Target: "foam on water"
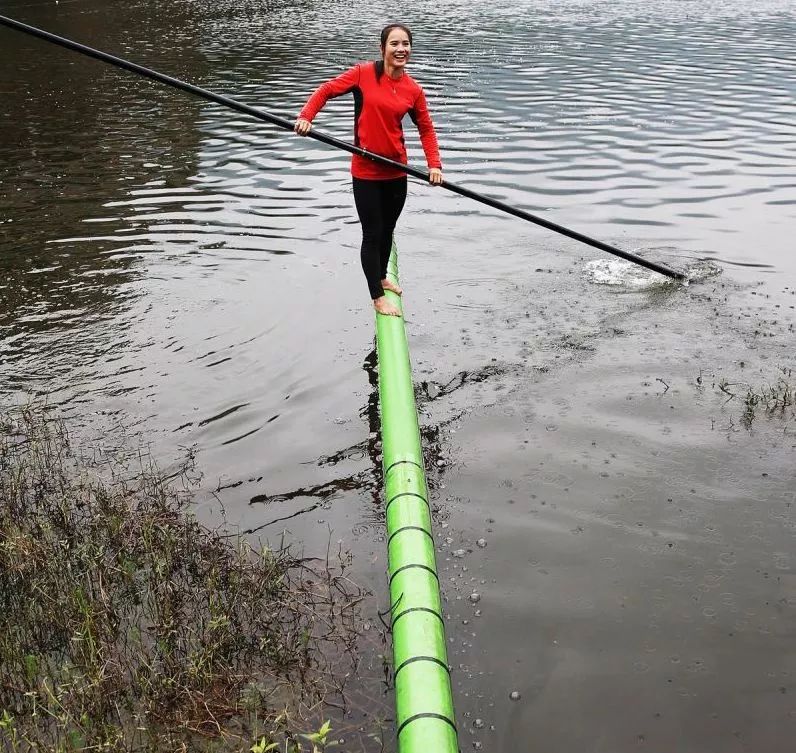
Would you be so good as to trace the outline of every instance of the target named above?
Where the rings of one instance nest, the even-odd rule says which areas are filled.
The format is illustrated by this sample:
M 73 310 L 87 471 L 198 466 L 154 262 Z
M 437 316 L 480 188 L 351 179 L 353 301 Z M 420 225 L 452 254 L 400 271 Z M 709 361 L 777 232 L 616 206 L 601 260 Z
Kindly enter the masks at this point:
M 718 263 L 705 259 L 692 262 L 688 264 L 685 270 L 687 277 L 686 283 L 693 282 L 700 282 L 715 276 L 721 274 L 722 268 Z
M 624 260 L 616 259 L 597 259 L 586 264 L 584 274 L 589 281 L 595 284 L 616 286 L 638 290 L 644 289 L 660 284 L 662 279 L 660 274 Z
M 659 274 L 631 262 L 619 259 L 598 259 L 585 264 L 584 273 L 587 280 L 595 284 L 621 287 L 634 290 L 643 290 L 657 286 L 667 281 Z M 687 277 L 682 284 L 686 286 L 693 282 L 699 282 L 721 273 L 721 267 L 714 262 L 707 260 L 696 260 L 683 265 L 678 265 L 672 268 L 681 270 Z

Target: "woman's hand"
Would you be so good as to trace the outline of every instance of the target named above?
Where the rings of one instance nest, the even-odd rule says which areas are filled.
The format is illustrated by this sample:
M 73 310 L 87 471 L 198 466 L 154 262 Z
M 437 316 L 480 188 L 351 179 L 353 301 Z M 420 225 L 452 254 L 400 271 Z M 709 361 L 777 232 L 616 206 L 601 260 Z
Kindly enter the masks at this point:
M 442 170 L 438 168 L 430 168 L 429 173 L 429 180 L 430 184 L 435 186 L 442 184 L 443 180 Z
M 311 124 L 308 120 L 298 117 L 295 123 L 294 128 L 296 133 L 302 136 L 306 136 L 310 132 L 311 128 Z

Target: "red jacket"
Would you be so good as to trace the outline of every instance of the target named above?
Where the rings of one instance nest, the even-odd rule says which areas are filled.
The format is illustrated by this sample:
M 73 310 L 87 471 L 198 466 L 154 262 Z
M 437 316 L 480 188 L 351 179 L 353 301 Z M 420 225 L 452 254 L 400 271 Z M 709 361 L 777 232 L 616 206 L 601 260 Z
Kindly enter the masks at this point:
M 418 128 L 422 145 L 429 168 L 442 168 L 435 131 L 422 88 L 406 72 L 397 80 L 393 80 L 385 73 L 377 80 L 375 62 L 365 62 L 357 65 L 335 78 L 322 84 L 307 101 L 299 116 L 311 122 L 328 100 L 352 92 L 355 104 L 355 122 L 354 129 L 355 145 L 372 152 L 406 164 L 407 156 L 401 120 L 408 113 Z M 354 177 L 375 180 L 382 180 L 402 177 L 405 172 L 379 164 L 358 155 L 352 155 L 351 172 Z

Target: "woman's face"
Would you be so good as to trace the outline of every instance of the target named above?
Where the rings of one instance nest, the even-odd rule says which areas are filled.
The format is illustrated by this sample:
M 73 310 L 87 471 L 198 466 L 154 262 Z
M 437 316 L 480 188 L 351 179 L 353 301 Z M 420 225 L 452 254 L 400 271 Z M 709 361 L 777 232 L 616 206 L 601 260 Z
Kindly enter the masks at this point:
M 382 53 L 385 65 L 401 71 L 409 59 L 411 51 L 411 43 L 406 32 L 399 28 L 391 29 L 385 44 L 382 48 Z

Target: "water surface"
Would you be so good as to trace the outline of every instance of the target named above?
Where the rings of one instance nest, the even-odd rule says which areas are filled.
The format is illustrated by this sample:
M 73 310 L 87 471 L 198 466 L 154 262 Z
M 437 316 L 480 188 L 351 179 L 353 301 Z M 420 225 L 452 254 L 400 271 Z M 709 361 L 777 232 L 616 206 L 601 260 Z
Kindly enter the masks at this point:
M 441 141 L 447 178 L 679 269 L 711 265 L 722 272 L 683 289 L 634 273 L 590 248 L 414 181 L 397 236 L 411 350 L 434 501 L 462 747 L 496 751 L 789 751 L 796 726 L 794 528 L 796 426 L 791 414 L 745 413 L 746 393 L 793 378 L 796 208 L 795 2 L 537 2 L 407 1 L 401 11 L 417 37 L 411 71 L 426 89 Z M 113 443 L 117 424 L 144 436 L 164 465 L 194 444 L 205 476 L 199 514 L 268 536 L 286 531 L 310 552 L 324 551 L 330 535 L 354 551 L 356 575 L 386 607 L 372 317 L 358 262 L 359 237 L 344 154 L 3 29 L 0 33 L 0 389 L 5 403 L 42 391 L 90 437 Z M 354 62 L 375 56 L 378 30 L 395 10 L 385 3 L 196 2 L 107 4 L 65 0 L 59 3 L 6 2 L 2 12 L 291 118 L 317 83 Z M 349 139 L 352 103 L 337 100 L 317 120 L 318 129 Z M 406 128 L 411 159 L 423 163 L 412 126 Z

